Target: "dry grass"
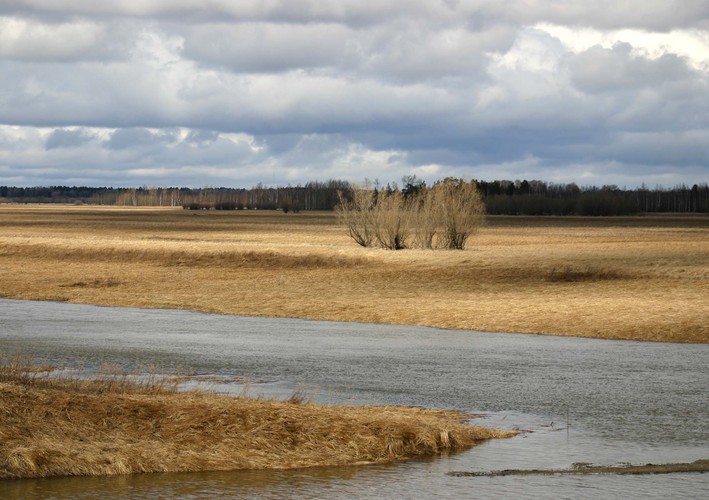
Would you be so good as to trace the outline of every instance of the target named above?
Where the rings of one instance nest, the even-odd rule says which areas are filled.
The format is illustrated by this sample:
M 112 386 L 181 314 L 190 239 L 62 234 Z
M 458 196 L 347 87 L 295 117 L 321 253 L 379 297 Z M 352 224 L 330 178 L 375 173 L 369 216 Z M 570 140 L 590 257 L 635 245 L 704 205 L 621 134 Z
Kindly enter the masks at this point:
M 709 342 L 709 216 L 664 216 L 617 218 L 492 217 L 463 251 L 408 250 L 399 252 L 362 248 L 353 243 L 331 213 L 223 212 L 193 212 L 170 209 L 110 208 L 0 205 L 0 296 L 108 305 L 192 309 L 218 313 L 420 325 L 452 328 L 659 341 Z
M 69 380 L 39 376 L 37 370 L 28 371 L 26 365 L 6 363 L 0 370 L 0 479 L 79 475 L 104 475 L 152 472 L 284 468 L 381 463 L 469 447 L 482 440 L 509 436 L 513 433 L 463 425 L 464 416 L 455 412 L 395 407 L 328 407 L 302 403 L 300 395 L 288 402 L 235 398 L 199 392 L 178 393 L 160 382 L 136 384 L 125 379 Z
M 588 266 L 577 268 L 568 265 L 560 268 L 552 268 L 548 278 L 552 282 L 572 282 L 591 281 L 614 280 L 622 279 L 624 275 L 620 271 L 611 269 L 594 267 Z

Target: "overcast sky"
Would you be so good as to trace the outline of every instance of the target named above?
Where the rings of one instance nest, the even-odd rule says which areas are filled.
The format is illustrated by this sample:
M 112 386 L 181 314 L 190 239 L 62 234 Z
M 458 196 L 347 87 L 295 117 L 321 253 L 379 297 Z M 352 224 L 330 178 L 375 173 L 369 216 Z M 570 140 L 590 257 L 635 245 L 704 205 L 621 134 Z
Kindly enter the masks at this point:
M 534 179 L 583 185 L 668 186 L 709 182 L 709 0 L 129 0 L 0 0 L 0 185 L 181 186 L 221 186 L 284 185 L 331 179 L 397 181 L 412 173 L 428 181 L 450 176 L 483 179 Z

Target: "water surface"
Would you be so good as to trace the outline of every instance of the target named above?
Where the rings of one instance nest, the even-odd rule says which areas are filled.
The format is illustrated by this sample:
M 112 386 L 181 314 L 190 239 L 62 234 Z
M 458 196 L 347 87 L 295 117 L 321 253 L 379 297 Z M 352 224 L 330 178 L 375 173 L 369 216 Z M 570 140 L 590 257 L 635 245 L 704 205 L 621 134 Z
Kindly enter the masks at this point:
M 298 387 L 306 385 L 316 402 L 331 404 L 409 405 L 462 410 L 482 415 L 479 424 L 530 431 L 512 439 L 494 441 L 453 456 L 394 465 L 271 472 L 266 471 L 187 474 L 159 474 L 104 478 L 66 478 L 46 480 L 0 482 L 0 496 L 82 498 L 105 496 L 143 498 L 265 497 L 392 498 L 410 497 L 487 498 L 494 496 L 536 498 L 709 497 L 709 476 L 705 474 L 630 477 L 626 476 L 455 478 L 445 472 L 462 470 L 479 471 L 510 468 L 562 468 L 581 461 L 598 464 L 687 462 L 709 457 L 709 345 L 667 344 L 445 330 L 413 327 L 211 315 L 184 311 L 117 308 L 0 299 L 0 355 L 31 354 L 36 361 L 95 370 L 107 362 L 129 371 L 192 372 L 213 382 L 213 390 L 239 393 L 244 387 L 236 382 L 248 377 L 251 394 L 286 398 Z

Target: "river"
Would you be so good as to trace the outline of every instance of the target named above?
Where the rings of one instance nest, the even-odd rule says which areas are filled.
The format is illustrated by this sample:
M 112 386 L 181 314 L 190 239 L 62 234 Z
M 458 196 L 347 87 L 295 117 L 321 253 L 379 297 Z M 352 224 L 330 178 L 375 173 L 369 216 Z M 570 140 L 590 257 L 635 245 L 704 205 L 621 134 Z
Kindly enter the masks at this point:
M 39 362 L 96 370 L 106 363 L 131 371 L 170 373 L 189 371 L 209 382 L 212 390 L 235 394 L 247 389 L 252 396 L 285 397 L 304 386 L 315 402 L 327 404 L 409 405 L 460 410 L 481 415 L 476 424 L 526 431 L 512 439 L 493 441 L 454 455 L 391 465 L 297 470 L 134 475 L 117 477 L 0 481 L 1 498 L 252 498 L 492 498 L 709 498 L 709 474 L 675 474 L 652 476 L 600 476 L 451 477 L 449 471 L 485 471 L 515 468 L 564 468 L 578 462 L 606 465 L 685 462 L 709 458 L 709 345 L 652 343 L 447 330 L 415 327 L 213 315 L 186 311 L 120 308 L 0 299 L 0 356 L 23 354 Z

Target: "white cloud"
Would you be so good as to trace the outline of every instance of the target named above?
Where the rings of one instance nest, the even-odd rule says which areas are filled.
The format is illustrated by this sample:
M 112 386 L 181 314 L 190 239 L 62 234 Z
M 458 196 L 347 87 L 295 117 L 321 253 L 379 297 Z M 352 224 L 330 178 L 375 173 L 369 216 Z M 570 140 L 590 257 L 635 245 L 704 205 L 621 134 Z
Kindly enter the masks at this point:
M 7 59 L 56 61 L 71 60 L 89 54 L 93 57 L 97 57 L 102 54 L 100 48 L 104 40 L 104 30 L 98 23 L 87 21 L 78 21 L 56 24 L 39 23 L 25 19 L 10 17 L 0 17 L 0 57 Z
M 595 29 L 556 25 L 545 23 L 541 23 L 534 27 L 548 33 L 561 41 L 567 49 L 575 53 L 583 52 L 594 46 L 598 46 L 609 49 L 620 43 L 626 43 L 632 46 L 634 54 L 653 59 L 668 54 L 673 54 L 687 59 L 695 69 L 709 70 L 709 34 L 705 31 L 693 29 L 689 30 L 674 30 L 667 32 L 653 32 L 629 29 L 606 31 L 602 31 Z

